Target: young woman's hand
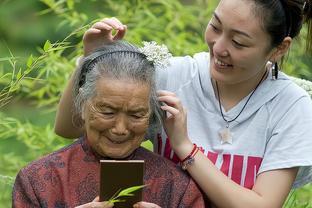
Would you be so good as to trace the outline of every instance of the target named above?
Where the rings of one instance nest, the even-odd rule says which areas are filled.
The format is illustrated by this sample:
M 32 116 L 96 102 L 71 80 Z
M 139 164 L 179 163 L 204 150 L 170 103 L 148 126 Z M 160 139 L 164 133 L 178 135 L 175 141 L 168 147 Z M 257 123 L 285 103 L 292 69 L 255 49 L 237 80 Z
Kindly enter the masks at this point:
M 173 93 L 168 91 L 161 90 L 157 92 L 159 101 L 164 103 L 165 104 L 161 106 L 161 109 L 165 111 L 167 115 L 167 116 L 164 120 L 164 127 L 167 134 L 170 140 L 171 147 L 172 147 L 175 152 L 177 151 L 181 148 L 188 146 L 192 146 L 192 145 L 188 137 L 187 128 L 187 116 L 186 109 L 183 107 L 181 102 L 179 98 Z
M 76 208 L 111 208 L 115 205 L 106 201 L 102 202 L 99 202 L 99 197 L 96 197 L 92 202 L 85 204 L 75 207 Z
M 133 208 L 161 208 L 161 207 L 157 205 L 152 203 L 145 202 L 141 201 L 143 202 L 139 202 L 133 205 Z
M 126 32 L 127 28 L 127 26 L 122 24 L 117 18 L 113 17 L 111 18 L 105 18 L 102 20 L 92 25 L 92 27 L 85 32 L 83 38 L 84 52 L 84 56 L 87 56 L 95 50 L 106 44 L 123 38 Z

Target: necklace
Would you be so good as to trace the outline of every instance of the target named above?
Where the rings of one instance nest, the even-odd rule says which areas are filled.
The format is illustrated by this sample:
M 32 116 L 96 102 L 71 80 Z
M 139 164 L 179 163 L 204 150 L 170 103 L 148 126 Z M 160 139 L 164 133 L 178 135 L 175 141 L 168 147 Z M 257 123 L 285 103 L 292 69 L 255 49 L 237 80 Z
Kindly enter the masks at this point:
M 242 108 L 236 117 L 232 118 L 234 119 L 227 120 L 224 116 L 221 105 L 220 95 L 217 80 L 216 83 L 216 87 L 218 99 L 218 101 L 220 113 L 223 119 L 226 123 L 226 124 L 225 128 L 220 129 L 219 132 L 219 133 L 221 144 L 228 143 L 228 144 L 232 144 L 233 135 L 230 130 L 230 123 L 236 120 L 241 114 L 245 108 L 251 98 L 257 89 L 267 73 L 267 71 L 266 70 L 262 77 L 258 83 L 255 88 L 249 96 L 247 100 Z

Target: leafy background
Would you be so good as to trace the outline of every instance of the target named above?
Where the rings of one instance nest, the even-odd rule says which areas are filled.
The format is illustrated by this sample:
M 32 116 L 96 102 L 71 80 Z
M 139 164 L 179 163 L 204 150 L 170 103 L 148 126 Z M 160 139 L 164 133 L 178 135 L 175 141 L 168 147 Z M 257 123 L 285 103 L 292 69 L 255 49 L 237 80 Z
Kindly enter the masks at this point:
M 203 40 L 203 34 L 211 13 L 217 4 L 218 0 L 151 0 L 147 1 L 139 0 L 29 0 L 0 0 L 0 7 L 0 207 L 11 207 L 11 194 L 14 178 L 20 168 L 30 162 L 71 142 L 55 135 L 53 131 L 53 126 L 56 108 L 61 94 L 75 66 L 75 59 L 82 54 L 82 46 L 81 41 L 83 32 L 97 19 L 115 16 L 128 26 L 127 40 L 140 45 L 142 40 L 154 40 L 160 43 L 165 43 L 174 55 L 182 55 L 191 54 L 208 49 Z M 304 39 L 300 38 L 295 42 L 283 68 L 288 74 L 312 81 L 312 59 L 304 51 Z M 308 185 L 292 192 L 284 207 L 312 207 L 312 185 Z M 306 27 L 302 35 L 306 33 Z

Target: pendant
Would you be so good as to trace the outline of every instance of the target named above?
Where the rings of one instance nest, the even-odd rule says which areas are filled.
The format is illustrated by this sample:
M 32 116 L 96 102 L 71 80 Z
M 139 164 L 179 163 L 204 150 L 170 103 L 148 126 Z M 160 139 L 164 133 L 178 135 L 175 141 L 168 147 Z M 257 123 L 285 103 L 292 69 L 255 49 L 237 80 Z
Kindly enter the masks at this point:
M 226 144 L 224 143 L 232 144 L 233 135 L 232 134 L 229 127 L 229 124 L 227 123 L 226 127 L 220 130 L 219 131 L 220 140 L 221 144 Z

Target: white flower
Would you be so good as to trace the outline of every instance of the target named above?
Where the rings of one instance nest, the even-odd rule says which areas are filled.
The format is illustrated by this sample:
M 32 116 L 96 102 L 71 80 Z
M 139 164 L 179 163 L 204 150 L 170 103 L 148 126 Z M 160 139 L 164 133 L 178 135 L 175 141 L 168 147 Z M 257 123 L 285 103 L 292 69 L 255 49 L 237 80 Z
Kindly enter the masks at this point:
M 294 77 L 291 77 L 291 80 L 299 86 L 301 87 L 308 92 L 308 93 L 311 97 L 312 99 L 312 82 L 307 80 Z
M 164 68 L 168 66 L 169 64 L 169 60 L 172 56 L 168 49 L 164 44 L 160 45 L 156 45 L 158 44 L 154 41 L 149 42 L 143 41 L 143 47 L 139 48 L 140 52 L 144 54 L 149 61 L 153 62 L 154 66 L 157 67 Z

